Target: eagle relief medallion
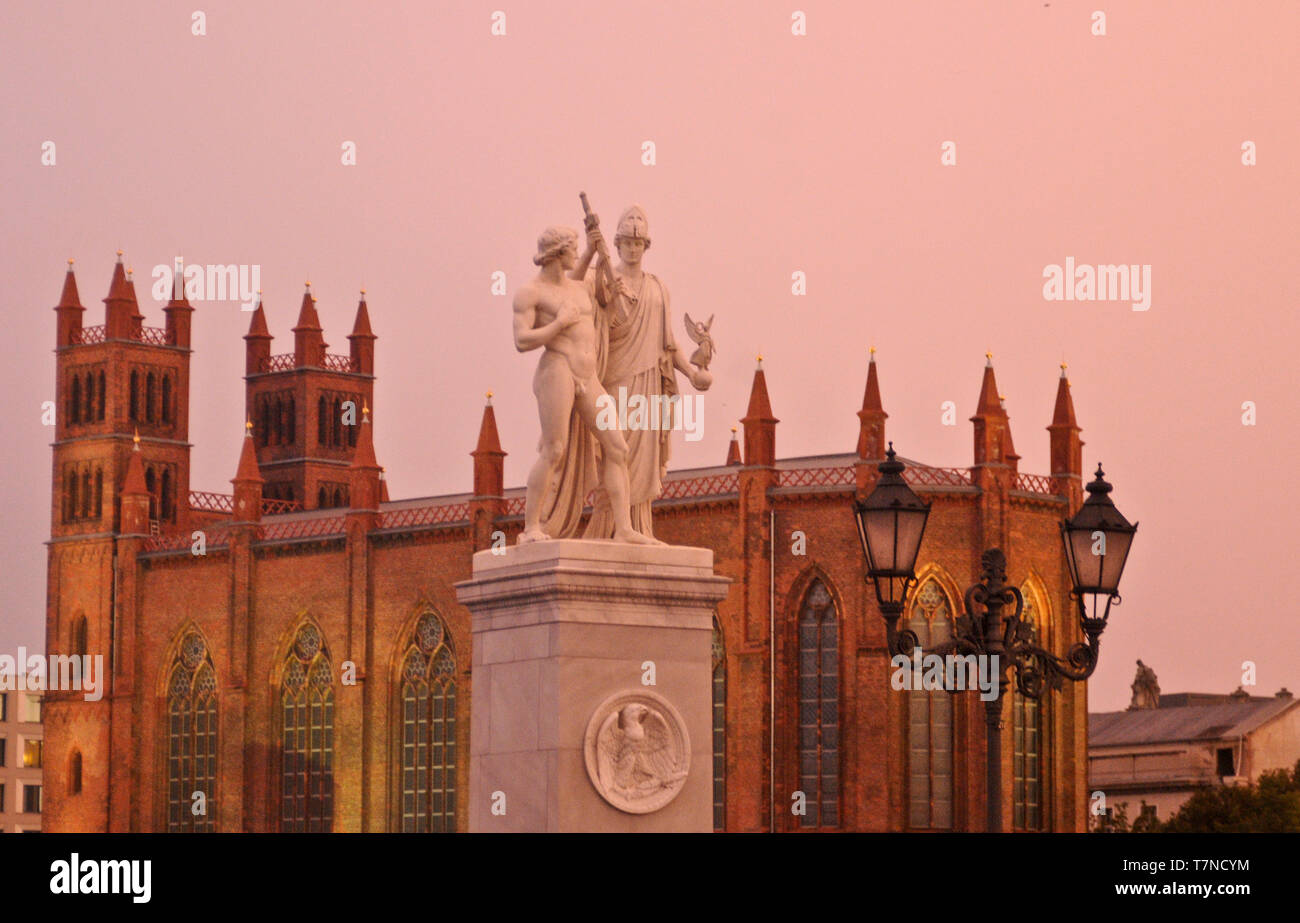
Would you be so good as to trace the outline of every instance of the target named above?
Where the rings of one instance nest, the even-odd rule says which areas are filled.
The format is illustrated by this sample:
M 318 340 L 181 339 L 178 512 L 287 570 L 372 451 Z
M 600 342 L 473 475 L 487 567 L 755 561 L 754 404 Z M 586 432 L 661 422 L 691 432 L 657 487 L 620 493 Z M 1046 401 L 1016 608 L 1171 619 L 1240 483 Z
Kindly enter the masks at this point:
M 690 745 L 685 723 L 675 707 L 661 695 L 645 690 L 632 690 L 611 695 L 595 709 L 588 723 L 584 745 L 586 768 L 595 790 L 612 806 L 627 813 L 645 814 L 660 810 L 678 795 L 689 773 Z

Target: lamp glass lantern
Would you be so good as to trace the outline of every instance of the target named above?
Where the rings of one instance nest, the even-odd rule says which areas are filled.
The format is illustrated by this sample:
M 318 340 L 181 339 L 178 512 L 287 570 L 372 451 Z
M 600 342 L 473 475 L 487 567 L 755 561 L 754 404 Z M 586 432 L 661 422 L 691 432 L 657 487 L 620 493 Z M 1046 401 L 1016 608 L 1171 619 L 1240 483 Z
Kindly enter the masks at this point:
M 915 565 L 931 506 L 923 502 L 903 479 L 904 464 L 897 459 L 891 442 L 885 459 L 878 467 L 881 476 L 871 494 L 865 500 L 854 503 L 856 522 L 860 540 L 868 565 L 868 577 L 874 581 L 877 597 L 882 606 L 895 606 L 901 609 L 910 583 L 915 576 Z
M 1090 597 L 1092 601 L 1092 618 L 1097 618 L 1102 598 L 1107 601 L 1100 617 L 1107 618 L 1111 603 L 1119 596 L 1118 587 L 1138 524 L 1129 523 L 1110 498 L 1112 485 L 1104 480 L 1102 468 L 1099 464 L 1094 481 L 1087 485 L 1088 497 L 1074 517 L 1061 521 L 1062 537 L 1073 587 L 1079 598 Z

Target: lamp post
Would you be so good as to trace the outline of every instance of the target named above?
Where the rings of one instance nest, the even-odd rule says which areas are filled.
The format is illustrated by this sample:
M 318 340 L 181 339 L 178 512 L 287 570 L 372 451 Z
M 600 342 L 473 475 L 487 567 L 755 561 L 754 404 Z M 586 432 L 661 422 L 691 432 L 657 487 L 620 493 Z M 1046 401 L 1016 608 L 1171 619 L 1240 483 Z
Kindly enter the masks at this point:
M 1084 641 L 1073 644 L 1063 660 L 1035 643 L 1032 625 L 1021 622 L 1024 600 L 1018 588 L 1006 584 L 1006 557 L 1000 549 L 986 549 L 981 558 L 981 578 L 965 591 L 965 615 L 956 619 L 954 639 L 931 650 L 931 654 L 988 657 L 998 679 L 995 697 L 986 701 L 987 808 L 988 832 L 1002 832 L 1001 749 L 1002 702 L 1013 670 L 1018 691 L 1028 698 L 1039 699 L 1047 688 L 1060 689 L 1064 680 L 1084 681 L 1096 670 L 1100 638 L 1113 604 L 1119 603 L 1118 585 L 1137 525 L 1129 523 L 1108 497 L 1112 489 L 1099 466 L 1094 481 L 1087 486 L 1088 498 L 1075 516 L 1061 522 L 1061 533 Z M 901 478 L 905 466 L 896 460 L 891 443 L 876 487 L 865 501 L 854 501 L 854 511 L 867 565 L 867 578 L 873 582 L 886 628 L 889 655 L 911 656 L 919 641 L 914 631 L 898 628 L 908 592 L 915 584 L 915 564 L 929 509 Z

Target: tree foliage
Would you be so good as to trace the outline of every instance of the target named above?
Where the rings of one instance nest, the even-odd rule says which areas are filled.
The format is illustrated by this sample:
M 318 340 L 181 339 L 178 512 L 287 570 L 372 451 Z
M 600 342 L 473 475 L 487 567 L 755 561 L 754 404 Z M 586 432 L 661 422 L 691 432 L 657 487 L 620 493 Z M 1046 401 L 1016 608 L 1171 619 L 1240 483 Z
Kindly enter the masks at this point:
M 1162 822 L 1143 812 L 1130 824 L 1127 815 L 1127 804 L 1115 804 L 1109 815 L 1097 816 L 1092 826 L 1094 832 L 1129 833 L 1157 832 L 1172 833 L 1271 833 L 1300 832 L 1300 759 L 1291 770 L 1276 770 L 1263 773 L 1256 784 L 1208 786 L 1197 790 L 1174 815 Z

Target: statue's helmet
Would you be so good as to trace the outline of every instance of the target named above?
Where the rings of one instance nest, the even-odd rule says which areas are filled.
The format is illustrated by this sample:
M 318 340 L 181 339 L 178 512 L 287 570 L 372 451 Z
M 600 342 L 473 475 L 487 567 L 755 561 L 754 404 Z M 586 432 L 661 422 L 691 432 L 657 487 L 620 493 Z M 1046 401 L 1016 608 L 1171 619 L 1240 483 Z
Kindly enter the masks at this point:
M 532 261 L 540 266 L 559 257 L 562 252 L 570 246 L 576 246 L 578 235 L 577 231 L 569 227 L 561 226 L 552 226 L 545 229 L 537 240 L 537 252 Z
M 616 227 L 615 242 L 616 246 L 621 239 L 640 239 L 644 241 L 646 249 L 650 248 L 650 238 L 648 234 L 648 221 L 645 211 L 638 205 L 632 205 L 623 212 Z

